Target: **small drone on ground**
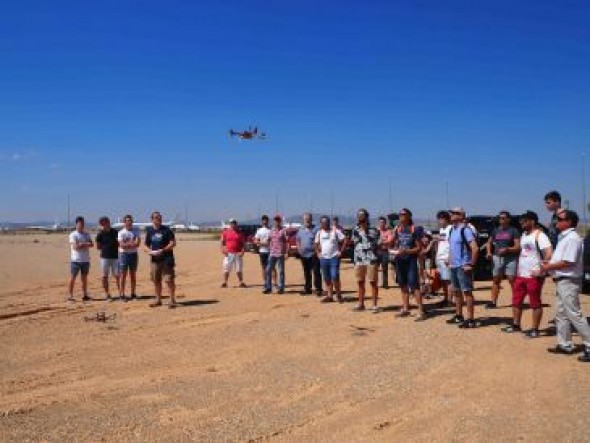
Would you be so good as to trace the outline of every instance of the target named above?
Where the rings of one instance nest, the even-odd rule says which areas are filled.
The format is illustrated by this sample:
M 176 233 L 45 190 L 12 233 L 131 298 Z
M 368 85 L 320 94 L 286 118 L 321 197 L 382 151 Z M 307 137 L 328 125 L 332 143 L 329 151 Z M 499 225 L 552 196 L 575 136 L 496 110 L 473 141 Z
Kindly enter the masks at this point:
M 114 321 L 116 317 L 115 313 L 108 315 L 103 311 L 99 311 L 95 315 L 83 317 L 86 322 L 91 321 L 97 322 L 101 322 L 105 323 Z
M 235 131 L 231 128 L 229 131 L 230 138 L 231 137 L 237 136 L 241 142 L 241 140 L 246 140 L 261 139 L 263 140 L 268 138 L 264 132 L 259 132 L 258 128 L 249 126 L 248 130 L 240 131 Z

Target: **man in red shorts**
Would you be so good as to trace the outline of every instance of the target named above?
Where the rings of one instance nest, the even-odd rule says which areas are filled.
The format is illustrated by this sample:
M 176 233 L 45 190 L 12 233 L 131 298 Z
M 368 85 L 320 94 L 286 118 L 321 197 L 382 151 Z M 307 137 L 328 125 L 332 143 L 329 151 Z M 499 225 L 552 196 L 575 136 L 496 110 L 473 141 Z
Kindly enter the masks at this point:
M 521 332 L 522 304 L 527 295 L 532 312 L 532 328 L 524 332 L 526 338 L 539 338 L 539 327 L 542 316 L 542 307 L 541 296 L 545 275 L 541 270 L 541 262 L 551 258 L 552 250 L 549 238 L 537 227 L 538 215 L 532 211 L 528 211 L 521 215 L 520 221 L 523 229 L 520 243 L 521 247 L 518 262 L 517 276 L 514 282 L 512 302 L 513 308 L 513 324 L 503 328 L 502 331 L 508 333 Z

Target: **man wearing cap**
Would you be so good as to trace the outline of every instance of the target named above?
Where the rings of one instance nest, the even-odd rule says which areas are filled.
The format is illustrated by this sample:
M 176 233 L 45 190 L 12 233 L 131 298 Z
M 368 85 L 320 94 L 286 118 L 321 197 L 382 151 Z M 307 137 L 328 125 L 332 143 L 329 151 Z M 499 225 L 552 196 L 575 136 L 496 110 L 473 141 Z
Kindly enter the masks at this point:
M 303 216 L 303 226 L 297 231 L 296 238 L 297 249 L 301 260 L 304 276 L 304 289 L 300 295 L 308 295 L 312 293 L 312 273 L 313 275 L 313 283 L 317 296 L 322 296 L 322 279 L 320 267 L 320 261 L 318 257 L 315 253 L 315 240 L 318 230 L 312 223 L 312 215 L 306 212 Z
M 551 242 L 553 249 L 556 247 L 559 233 L 557 226 L 557 220 L 558 214 L 561 210 L 561 196 L 559 192 L 554 190 L 547 193 L 544 198 L 545 205 L 547 210 L 552 213 L 549 228 L 548 236 Z
M 541 298 L 545 275 L 541 270 L 541 261 L 550 259 L 552 251 L 551 244 L 548 237 L 537 227 L 538 215 L 532 211 L 527 211 L 521 215 L 520 220 L 523 231 L 520 241 L 520 251 L 518 259 L 517 275 L 512 287 L 513 291 L 512 300 L 513 324 L 502 328 L 503 332 L 512 333 L 521 331 L 522 304 L 526 296 L 530 297 L 529 302 L 532 312 L 532 328 L 524 333 L 527 338 L 539 338 L 539 328 L 543 311 Z
M 276 214 L 273 219 L 273 226 L 271 229 L 269 236 L 269 259 L 265 275 L 265 286 L 263 292 L 265 294 L 270 294 L 272 291 L 272 272 L 278 264 L 278 274 L 279 279 L 278 286 L 278 294 L 284 294 L 285 286 L 285 273 L 284 268 L 288 250 L 287 251 L 288 242 L 286 229 L 282 225 L 282 218 L 280 214 Z
M 575 232 L 578 222 L 578 216 L 576 212 L 568 210 L 560 210 L 557 215 L 557 228 L 560 232 L 556 248 L 550 262 L 543 262 L 541 266 L 542 271 L 551 273 L 556 285 L 556 311 L 557 343 L 556 347 L 550 348 L 549 352 L 568 355 L 574 353 L 574 347 L 571 335 L 571 327 L 574 326 L 582 338 L 584 348 L 583 355 L 579 356 L 578 361 L 590 363 L 590 326 L 581 310 L 579 297 L 583 274 L 583 239 Z
M 498 218 L 499 222 L 499 226 L 493 230 L 486 244 L 487 259 L 493 261 L 493 278 L 491 296 L 491 301 L 486 304 L 486 309 L 496 309 L 502 279 L 506 277 L 512 288 L 516 275 L 518 258 L 520 250 L 520 232 L 514 227 L 510 225 L 511 219 L 511 214 L 504 210 L 499 212 Z
M 447 324 L 457 324 L 461 328 L 473 328 L 477 327 L 474 317 L 473 274 L 473 269 L 477 261 L 478 251 L 478 246 L 476 240 L 475 235 L 471 229 L 465 222 L 465 210 L 461 207 L 455 207 L 450 211 L 452 227 L 449 233 L 449 262 L 451 283 L 456 305 L 456 313 L 451 319 L 447 320 Z M 463 305 L 466 304 L 467 318 L 465 319 L 463 315 Z
M 221 252 L 224 256 L 223 263 L 223 282 L 221 285 L 222 288 L 226 288 L 231 270 L 234 269 L 239 281 L 239 287 L 243 288 L 247 287 L 243 281 L 243 258 L 245 247 L 245 238 L 238 226 L 237 220 L 232 217 L 229 221 L 229 228 L 224 229 L 221 236 Z
M 109 289 L 109 276 L 112 274 L 116 282 L 118 295 L 121 295 L 120 285 L 118 259 L 118 232 L 112 226 L 108 217 L 104 216 L 99 219 L 99 224 L 101 228 L 96 237 L 96 248 L 100 250 L 100 260 L 102 275 L 102 283 L 106 300 L 113 301 Z M 121 300 L 126 300 L 123 296 Z
M 448 239 L 451 228 L 450 221 L 450 215 L 448 211 L 442 210 L 437 213 L 437 218 L 439 226 L 440 227 L 436 247 L 436 256 L 435 258 L 436 266 L 440 275 L 444 298 L 443 305 L 449 306 L 451 301 L 449 293 L 450 275 L 450 270 L 448 265 L 449 251 L 449 241 Z

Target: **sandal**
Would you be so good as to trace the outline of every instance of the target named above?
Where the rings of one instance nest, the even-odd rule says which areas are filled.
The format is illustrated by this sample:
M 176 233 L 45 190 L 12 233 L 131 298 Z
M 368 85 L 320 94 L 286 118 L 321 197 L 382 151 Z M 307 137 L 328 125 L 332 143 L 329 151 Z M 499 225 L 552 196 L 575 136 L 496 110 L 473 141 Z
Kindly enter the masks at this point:
M 353 309 L 353 311 L 357 311 L 357 312 L 366 310 L 364 305 L 356 305 Z
M 162 306 L 162 302 L 161 301 L 159 302 L 154 302 L 149 304 L 149 307 L 157 307 Z
M 411 315 L 409 310 L 401 310 L 401 311 L 395 314 L 395 317 L 401 318 L 410 316 Z

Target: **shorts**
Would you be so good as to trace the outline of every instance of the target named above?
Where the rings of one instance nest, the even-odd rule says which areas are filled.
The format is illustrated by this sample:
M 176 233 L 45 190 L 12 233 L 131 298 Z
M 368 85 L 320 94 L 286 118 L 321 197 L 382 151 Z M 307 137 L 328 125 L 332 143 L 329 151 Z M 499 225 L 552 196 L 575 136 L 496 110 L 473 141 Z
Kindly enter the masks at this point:
M 241 273 L 243 268 L 243 257 L 237 254 L 233 253 L 229 253 L 224 257 L 223 264 L 223 273 L 229 273 L 233 268 L 237 273 Z
M 157 283 L 161 283 L 163 280 L 167 283 L 174 281 L 175 275 L 174 263 L 167 261 L 161 261 L 157 262 L 151 262 L 150 274 L 152 282 Z
M 338 257 L 335 257 L 327 259 L 325 258 L 320 258 L 320 266 L 323 278 L 325 283 L 329 284 L 334 281 L 339 281 L 339 271 L 340 261 Z
M 100 258 L 100 264 L 101 268 L 103 277 L 108 278 L 110 274 L 118 278 L 119 272 L 118 259 Z
M 441 281 L 450 281 L 450 269 L 445 260 L 439 260 L 437 261 L 436 262 L 436 266 L 438 270 L 440 277 Z
M 418 264 L 417 257 L 412 257 L 397 258 L 395 263 L 396 269 L 396 279 L 399 286 L 403 288 L 407 287 L 410 292 L 411 292 L 419 288 L 418 271 Z
M 76 277 L 78 273 L 81 273 L 81 275 L 85 276 L 89 274 L 90 264 L 89 262 L 71 262 L 70 265 L 70 269 L 71 275 L 72 277 Z
M 368 278 L 369 282 L 373 283 L 377 283 L 378 273 L 378 263 L 373 263 L 375 264 L 363 265 L 359 264 L 355 264 L 355 275 L 357 282 L 364 282 Z
M 119 267 L 120 271 L 125 271 L 129 270 L 131 272 L 136 272 L 138 265 L 138 253 L 121 253 L 119 260 Z
M 270 253 L 268 252 L 259 252 L 259 255 L 260 263 L 263 269 L 267 269 L 266 268 L 268 264 Z
M 517 266 L 517 257 L 504 257 L 493 255 L 493 277 L 503 276 L 510 277 L 516 276 Z
M 513 290 L 512 303 L 514 307 L 521 307 L 526 296 L 529 295 L 529 302 L 531 309 L 538 309 L 542 307 L 541 295 L 544 282 L 544 278 L 532 277 L 523 277 L 517 276 L 513 285 Z
M 453 290 L 463 292 L 473 292 L 473 284 L 472 271 L 465 271 L 461 266 L 456 268 L 450 268 L 450 279 Z

